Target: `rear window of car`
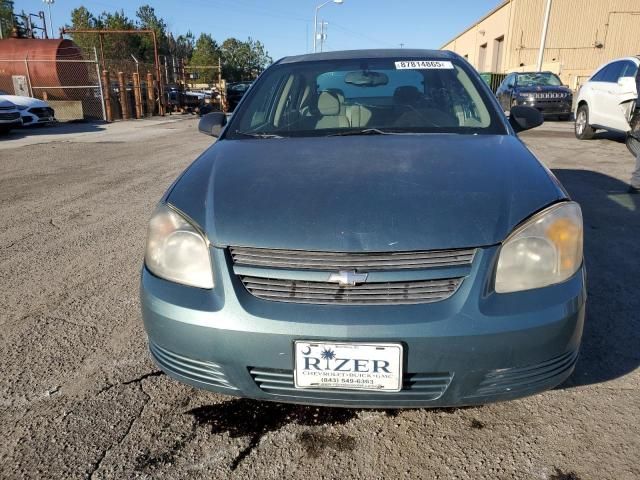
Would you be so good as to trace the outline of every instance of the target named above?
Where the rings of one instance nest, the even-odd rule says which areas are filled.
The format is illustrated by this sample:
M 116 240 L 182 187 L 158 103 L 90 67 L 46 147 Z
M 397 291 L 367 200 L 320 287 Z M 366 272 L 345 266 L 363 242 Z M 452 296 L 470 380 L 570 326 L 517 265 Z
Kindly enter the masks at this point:
M 364 59 L 357 58 L 274 65 L 262 75 L 238 111 L 234 114 L 224 136 L 235 139 L 246 138 L 252 134 L 288 136 L 324 136 L 352 130 L 374 129 L 396 133 L 432 133 L 505 134 L 506 128 L 501 116 L 489 97 L 480 77 L 462 62 L 455 60 L 440 61 L 426 58 L 408 62 L 401 59 Z

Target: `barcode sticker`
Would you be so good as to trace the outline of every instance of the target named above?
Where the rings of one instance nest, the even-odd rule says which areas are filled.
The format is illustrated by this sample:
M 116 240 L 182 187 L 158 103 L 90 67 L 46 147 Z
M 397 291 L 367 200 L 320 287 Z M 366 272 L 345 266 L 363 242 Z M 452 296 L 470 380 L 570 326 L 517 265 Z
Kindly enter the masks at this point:
M 418 60 L 410 60 L 406 61 L 396 61 L 395 64 L 396 69 L 453 69 L 454 67 L 451 61 Z

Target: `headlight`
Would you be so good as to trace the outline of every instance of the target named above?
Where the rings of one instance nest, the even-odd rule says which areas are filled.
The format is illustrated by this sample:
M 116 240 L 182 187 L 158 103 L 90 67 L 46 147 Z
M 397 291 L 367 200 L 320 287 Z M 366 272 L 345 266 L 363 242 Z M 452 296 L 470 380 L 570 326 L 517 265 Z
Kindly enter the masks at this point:
M 145 256 L 145 264 L 150 271 L 159 277 L 175 282 L 191 286 L 210 289 L 214 287 L 213 274 L 208 245 L 202 233 L 172 208 L 163 204 L 157 207 L 150 220 Z
M 562 282 L 571 277 L 581 267 L 583 255 L 583 227 L 581 209 L 576 202 L 564 202 L 550 207 L 535 215 L 511 234 L 504 243 L 500 251 L 495 278 L 495 292 L 505 293 L 538 288 Z
M 20 111 L 22 111 L 28 108 L 27 106 L 21 105 L 17 105 L 16 108 Z

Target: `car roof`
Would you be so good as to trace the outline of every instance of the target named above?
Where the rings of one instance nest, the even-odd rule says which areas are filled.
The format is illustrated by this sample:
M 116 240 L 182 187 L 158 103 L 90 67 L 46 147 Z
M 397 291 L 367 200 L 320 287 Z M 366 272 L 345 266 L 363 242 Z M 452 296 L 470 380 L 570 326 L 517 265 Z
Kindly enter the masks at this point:
M 427 58 L 431 60 L 446 60 L 459 59 L 458 55 L 450 51 L 419 49 L 365 49 L 363 50 L 352 50 L 336 51 L 290 56 L 281 59 L 275 64 L 287 64 L 304 62 L 358 59 L 405 59 L 409 58 L 418 59 Z
M 549 71 L 539 71 L 541 72 L 535 71 L 526 71 L 522 72 L 512 72 L 518 75 L 522 75 L 543 74 L 550 74 L 557 75 L 553 72 Z
M 638 64 L 640 64 L 640 55 L 638 56 L 631 56 L 616 58 L 609 61 L 601 65 L 597 70 L 598 71 L 602 68 L 608 65 L 619 61 L 623 61 L 627 60 L 632 61 Z

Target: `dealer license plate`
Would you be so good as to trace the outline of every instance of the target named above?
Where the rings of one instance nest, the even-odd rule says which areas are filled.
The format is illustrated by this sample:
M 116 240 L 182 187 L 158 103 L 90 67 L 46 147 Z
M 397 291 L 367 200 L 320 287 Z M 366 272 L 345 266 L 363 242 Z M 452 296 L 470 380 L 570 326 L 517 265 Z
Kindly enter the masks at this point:
M 400 391 L 402 387 L 402 348 L 401 344 L 373 343 L 331 343 L 295 341 L 295 388 L 322 389 L 346 389 L 380 391 Z

